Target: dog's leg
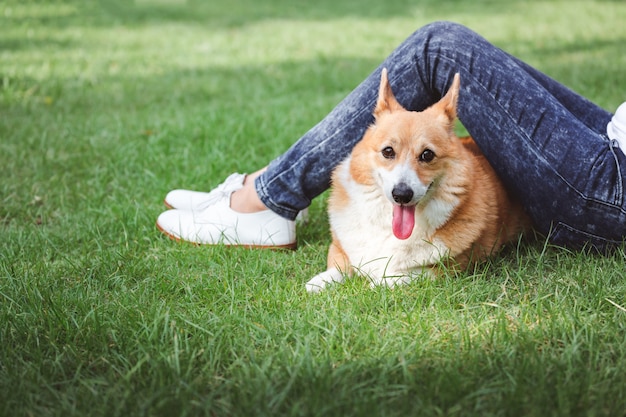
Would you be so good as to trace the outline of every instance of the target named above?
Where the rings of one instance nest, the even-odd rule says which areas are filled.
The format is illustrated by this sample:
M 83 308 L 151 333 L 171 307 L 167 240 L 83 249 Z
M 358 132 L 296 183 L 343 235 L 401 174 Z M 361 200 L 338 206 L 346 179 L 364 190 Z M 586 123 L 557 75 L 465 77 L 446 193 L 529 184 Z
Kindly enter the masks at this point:
M 318 292 L 325 288 L 328 285 L 334 283 L 340 283 L 344 281 L 345 275 L 351 273 L 352 269 L 348 258 L 340 244 L 335 238 L 333 240 L 329 248 L 327 262 L 327 270 L 315 276 L 307 282 L 306 287 L 307 291 L 312 292 Z
M 341 283 L 344 279 L 344 275 L 338 268 L 334 267 L 327 270 L 315 276 L 306 283 L 306 288 L 308 292 L 318 292 L 324 289 L 328 285 L 334 283 Z

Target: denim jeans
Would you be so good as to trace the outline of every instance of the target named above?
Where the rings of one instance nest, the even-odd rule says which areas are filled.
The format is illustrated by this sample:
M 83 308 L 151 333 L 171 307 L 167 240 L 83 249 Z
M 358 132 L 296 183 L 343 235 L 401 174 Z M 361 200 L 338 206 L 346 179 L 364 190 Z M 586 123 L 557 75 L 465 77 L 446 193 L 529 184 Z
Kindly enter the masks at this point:
M 328 188 L 332 171 L 350 152 L 373 121 L 372 112 L 376 102 L 381 68 L 387 67 L 392 88 L 399 102 L 409 110 L 420 111 L 437 102 L 448 89 L 456 72 L 461 74 L 461 87 L 458 105 L 458 118 L 477 143 L 513 196 L 519 199 L 534 222 L 537 230 L 548 236 L 552 243 L 573 248 L 589 246 L 602 250 L 621 244 L 626 236 L 626 211 L 623 189 L 626 177 L 626 156 L 606 135 L 606 126 L 612 115 L 598 106 L 498 48 L 464 26 L 447 22 L 436 22 L 418 30 L 405 41 L 366 79 L 322 120 L 279 157 L 273 161 L 255 183 L 258 194 L 267 207 L 284 217 L 292 219 L 318 195 Z

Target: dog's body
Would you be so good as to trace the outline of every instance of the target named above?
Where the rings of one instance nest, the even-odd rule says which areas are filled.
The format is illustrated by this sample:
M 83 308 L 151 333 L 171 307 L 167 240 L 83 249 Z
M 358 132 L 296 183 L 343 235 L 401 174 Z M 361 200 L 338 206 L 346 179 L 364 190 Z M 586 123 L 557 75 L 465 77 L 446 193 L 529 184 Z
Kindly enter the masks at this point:
M 453 132 L 460 81 L 457 74 L 448 93 L 436 104 L 422 112 L 408 112 L 395 99 L 383 69 L 378 100 L 374 114 L 376 121 L 366 132 L 349 157 L 334 170 L 328 209 L 333 239 L 328 255 L 328 269 L 314 277 L 307 284 L 308 291 L 318 291 L 331 282 L 341 282 L 345 276 L 355 271 L 370 278 L 373 285 L 405 283 L 417 272 L 431 273 L 442 262 L 451 262 L 462 268 L 489 255 L 520 234 L 530 223 L 520 206 L 512 202 L 492 168 L 470 138 L 459 139 Z

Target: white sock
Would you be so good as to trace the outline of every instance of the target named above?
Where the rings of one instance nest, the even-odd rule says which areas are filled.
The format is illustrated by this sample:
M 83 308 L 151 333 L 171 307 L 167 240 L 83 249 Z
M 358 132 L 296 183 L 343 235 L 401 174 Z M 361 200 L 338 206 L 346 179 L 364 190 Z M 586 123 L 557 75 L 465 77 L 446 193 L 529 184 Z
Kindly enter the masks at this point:
M 607 133 L 609 138 L 616 141 L 623 152 L 626 153 L 626 101 L 619 106 L 614 115 L 612 119 L 607 126 Z

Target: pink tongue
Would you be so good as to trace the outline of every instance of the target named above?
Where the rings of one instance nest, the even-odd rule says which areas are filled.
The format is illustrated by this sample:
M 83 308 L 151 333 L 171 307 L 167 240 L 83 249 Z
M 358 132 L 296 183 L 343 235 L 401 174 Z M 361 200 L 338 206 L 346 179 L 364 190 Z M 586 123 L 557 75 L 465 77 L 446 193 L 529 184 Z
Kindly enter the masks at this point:
M 392 227 L 394 235 L 399 239 L 405 240 L 411 236 L 414 227 L 415 221 L 415 206 L 400 206 L 394 205 Z

